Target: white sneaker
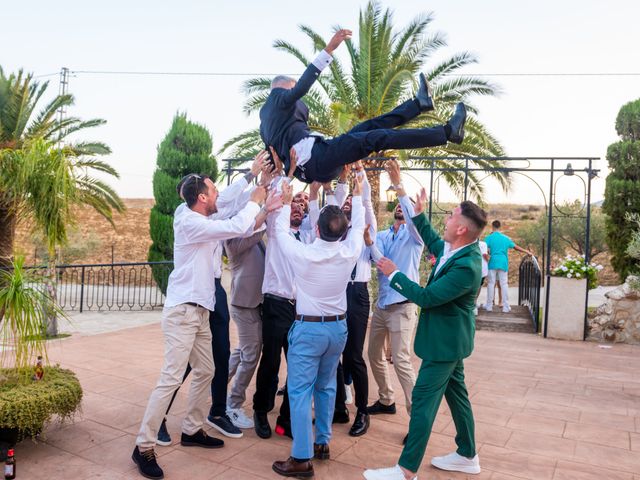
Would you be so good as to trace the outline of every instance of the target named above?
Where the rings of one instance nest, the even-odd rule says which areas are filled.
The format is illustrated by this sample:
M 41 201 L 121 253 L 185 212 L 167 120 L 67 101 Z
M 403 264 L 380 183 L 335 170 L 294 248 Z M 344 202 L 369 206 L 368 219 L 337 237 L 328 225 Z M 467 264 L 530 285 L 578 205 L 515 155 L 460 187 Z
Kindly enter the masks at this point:
M 485 311 L 492 312 L 493 310 L 493 306 L 491 305 L 486 305 L 483 307 Z
M 431 464 L 437 468 L 448 471 L 455 471 L 470 474 L 479 474 L 481 471 L 478 454 L 477 454 L 471 459 L 461 456 L 456 451 L 447 455 L 438 457 L 432 457 Z
M 254 428 L 254 422 L 252 418 L 248 417 L 242 408 L 233 409 L 229 408 L 226 411 L 227 415 L 235 426 L 240 429 L 249 429 Z
M 508 306 L 504 307 L 503 305 L 502 312 L 505 313 L 509 313 L 511 310 L 512 309 Z
M 345 384 L 345 404 L 349 405 L 353 403 L 353 397 L 350 385 Z
M 406 480 L 403 472 L 399 465 L 389 468 L 375 469 L 371 469 L 365 470 L 364 475 L 365 479 L 370 480 Z M 417 480 L 417 475 L 411 480 Z

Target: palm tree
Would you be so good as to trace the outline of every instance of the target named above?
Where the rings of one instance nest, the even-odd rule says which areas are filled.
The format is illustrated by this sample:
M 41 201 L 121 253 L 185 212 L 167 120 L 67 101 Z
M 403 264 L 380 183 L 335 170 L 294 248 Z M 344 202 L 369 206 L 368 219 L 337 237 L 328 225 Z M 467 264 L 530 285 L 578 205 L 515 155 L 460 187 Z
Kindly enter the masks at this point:
M 28 221 L 34 228 L 42 231 L 46 239 L 51 261 L 49 276 L 55 280 L 55 247 L 66 242 L 68 229 L 75 224 L 72 208 L 81 205 L 90 205 L 111 223 L 113 211 L 124 211 L 124 205 L 114 190 L 104 181 L 92 176 L 95 171 L 118 178 L 118 173 L 111 166 L 96 157 L 110 153 L 109 147 L 100 142 L 70 141 L 69 136 L 84 129 L 104 124 L 104 120 L 97 119 L 85 121 L 73 117 L 61 118 L 57 115 L 58 109 L 73 105 L 72 95 L 58 95 L 40 111 L 36 113 L 39 101 L 47 89 L 48 83 L 40 84 L 29 74 L 25 75 L 22 71 L 6 76 L 0 67 L 0 267 L 8 267 L 11 263 L 17 221 Z
M 312 130 L 330 137 L 344 133 L 358 123 L 391 110 L 402 101 L 412 96 L 418 73 L 424 70 L 432 86 L 437 110 L 422 115 L 404 127 L 415 128 L 444 123 L 451 115 L 457 102 L 464 101 L 471 113 L 478 113 L 471 100 L 476 95 L 496 95 L 499 91 L 498 87 L 482 78 L 458 75 L 462 68 L 477 61 L 473 55 L 467 52 L 458 53 L 443 61 L 432 66 L 426 66 L 433 54 L 447 44 L 441 33 L 426 34 L 433 19 L 431 14 L 419 15 L 402 30 L 394 31 L 392 11 L 384 10 L 377 1 L 370 1 L 359 15 L 358 46 L 351 40 L 346 42 L 350 64 L 349 73 L 335 57 L 328 74 L 320 77 L 305 99 L 310 111 L 309 125 Z M 471 116 L 467 121 L 465 141 L 460 145 L 450 144 L 440 147 L 401 152 L 400 158 L 411 156 L 467 156 L 482 157 L 503 156 L 504 152 L 499 142 L 477 118 Z M 259 130 L 255 129 L 236 136 L 227 142 L 222 149 L 235 157 L 252 157 L 263 145 L 259 136 Z M 244 90 L 249 97 L 244 106 L 245 113 L 249 114 L 260 109 L 269 94 L 271 78 L 259 77 L 245 81 Z M 276 40 L 273 47 L 295 57 L 305 66 L 311 62 L 297 47 L 283 40 Z M 301 25 L 300 29 L 311 41 L 314 54 L 326 47 L 326 41 L 308 26 Z M 457 194 L 464 188 L 464 174 L 446 171 L 442 176 Z M 475 172 L 469 172 L 468 180 L 470 196 L 481 199 L 484 188 Z M 478 167 L 491 167 L 504 166 L 502 162 L 473 159 L 472 165 Z M 437 167 L 464 167 L 464 160 L 438 161 Z M 504 189 L 508 186 L 508 176 L 504 173 L 492 173 Z M 378 174 L 371 177 L 375 200 L 379 195 Z M 377 162 L 369 161 L 367 166 L 378 166 Z M 377 154 L 397 155 L 389 151 Z

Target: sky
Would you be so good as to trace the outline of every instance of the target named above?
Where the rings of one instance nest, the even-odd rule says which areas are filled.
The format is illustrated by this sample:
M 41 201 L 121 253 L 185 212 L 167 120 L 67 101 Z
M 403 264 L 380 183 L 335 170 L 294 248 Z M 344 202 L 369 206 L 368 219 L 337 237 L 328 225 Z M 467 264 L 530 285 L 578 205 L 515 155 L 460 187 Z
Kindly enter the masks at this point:
M 308 25 L 328 39 L 336 25 L 357 30 L 358 13 L 365 1 L 327 0 L 322 2 L 183 0 L 179 2 L 141 0 L 93 2 L 71 0 L 16 2 L 0 0 L 2 15 L 0 65 L 6 73 L 23 69 L 50 81 L 49 99 L 58 92 L 59 70 L 67 66 L 73 73 L 68 86 L 77 103 L 68 113 L 85 119 L 104 118 L 108 124 L 82 134 L 84 139 L 100 139 L 114 150 L 107 160 L 120 172 L 121 178 L 111 182 L 122 197 L 152 198 L 152 177 L 156 162 L 156 148 L 169 129 L 175 112 L 186 112 L 190 119 L 205 125 L 212 134 L 215 152 L 232 136 L 259 125 L 258 117 L 243 114 L 242 82 L 255 74 L 302 73 L 304 66 L 288 55 L 274 50 L 273 40 L 286 39 L 312 57 L 311 45 L 299 29 L 300 24 Z M 607 166 L 605 158 L 607 146 L 618 140 L 614 126 L 617 113 L 624 103 L 640 98 L 640 31 L 637 27 L 640 3 L 632 0 L 515 2 L 503 0 L 418 2 L 407 0 L 383 1 L 382 6 L 393 9 L 395 26 L 403 27 L 419 14 L 434 13 L 431 31 L 445 32 L 448 43 L 426 66 L 463 50 L 476 54 L 479 63 L 463 70 L 467 74 L 490 74 L 489 79 L 501 87 L 501 96 L 473 100 L 480 109 L 479 117 L 511 156 L 538 157 L 599 157 L 600 177 L 593 182 L 593 201 L 602 199 Z M 508 194 L 491 187 L 486 197 L 490 202 L 545 203 L 542 193 L 531 181 L 519 176 Z M 565 177 L 557 184 L 557 201 L 584 198 L 583 183 Z M 95 74 L 86 71 L 215 72 L 248 75 L 196 76 Z M 544 191 L 549 189 L 547 176 L 533 175 Z M 408 180 L 406 187 L 416 191 L 423 177 Z M 578 73 L 607 75 L 558 75 Z

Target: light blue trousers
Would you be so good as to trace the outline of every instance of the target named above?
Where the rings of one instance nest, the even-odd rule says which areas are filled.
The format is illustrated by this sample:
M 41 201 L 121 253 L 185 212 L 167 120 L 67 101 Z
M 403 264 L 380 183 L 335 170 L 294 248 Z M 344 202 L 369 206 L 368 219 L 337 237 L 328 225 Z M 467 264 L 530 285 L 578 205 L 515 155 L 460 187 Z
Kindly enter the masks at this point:
M 291 411 L 291 425 L 293 437 L 292 456 L 298 459 L 312 459 L 314 454 L 313 447 L 314 441 L 312 419 L 312 395 L 314 400 L 315 416 L 315 444 L 328 444 L 331 437 L 331 428 L 336 396 L 336 374 L 337 366 L 347 340 L 347 325 L 345 320 L 326 322 L 307 322 L 295 320 L 289 332 L 289 346 L 287 358 L 288 374 L 287 387 Z

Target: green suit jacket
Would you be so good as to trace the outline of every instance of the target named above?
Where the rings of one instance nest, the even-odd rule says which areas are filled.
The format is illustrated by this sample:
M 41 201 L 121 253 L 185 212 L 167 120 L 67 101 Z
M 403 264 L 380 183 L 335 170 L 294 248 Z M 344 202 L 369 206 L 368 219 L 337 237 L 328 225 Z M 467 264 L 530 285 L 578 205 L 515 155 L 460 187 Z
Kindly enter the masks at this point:
M 435 266 L 424 288 L 409 279 L 401 271 L 395 274 L 390 283 L 391 287 L 421 307 L 421 311 L 414 344 L 415 353 L 422 359 L 432 361 L 455 361 L 469 356 L 473 349 L 475 329 L 475 317 L 474 312 L 476 296 L 481 283 L 482 265 L 481 255 L 477 242 L 463 248 L 450 257 L 435 275 Z M 444 250 L 444 242 L 431 226 L 423 213 L 412 219 L 428 250 L 437 257 L 438 265 Z

